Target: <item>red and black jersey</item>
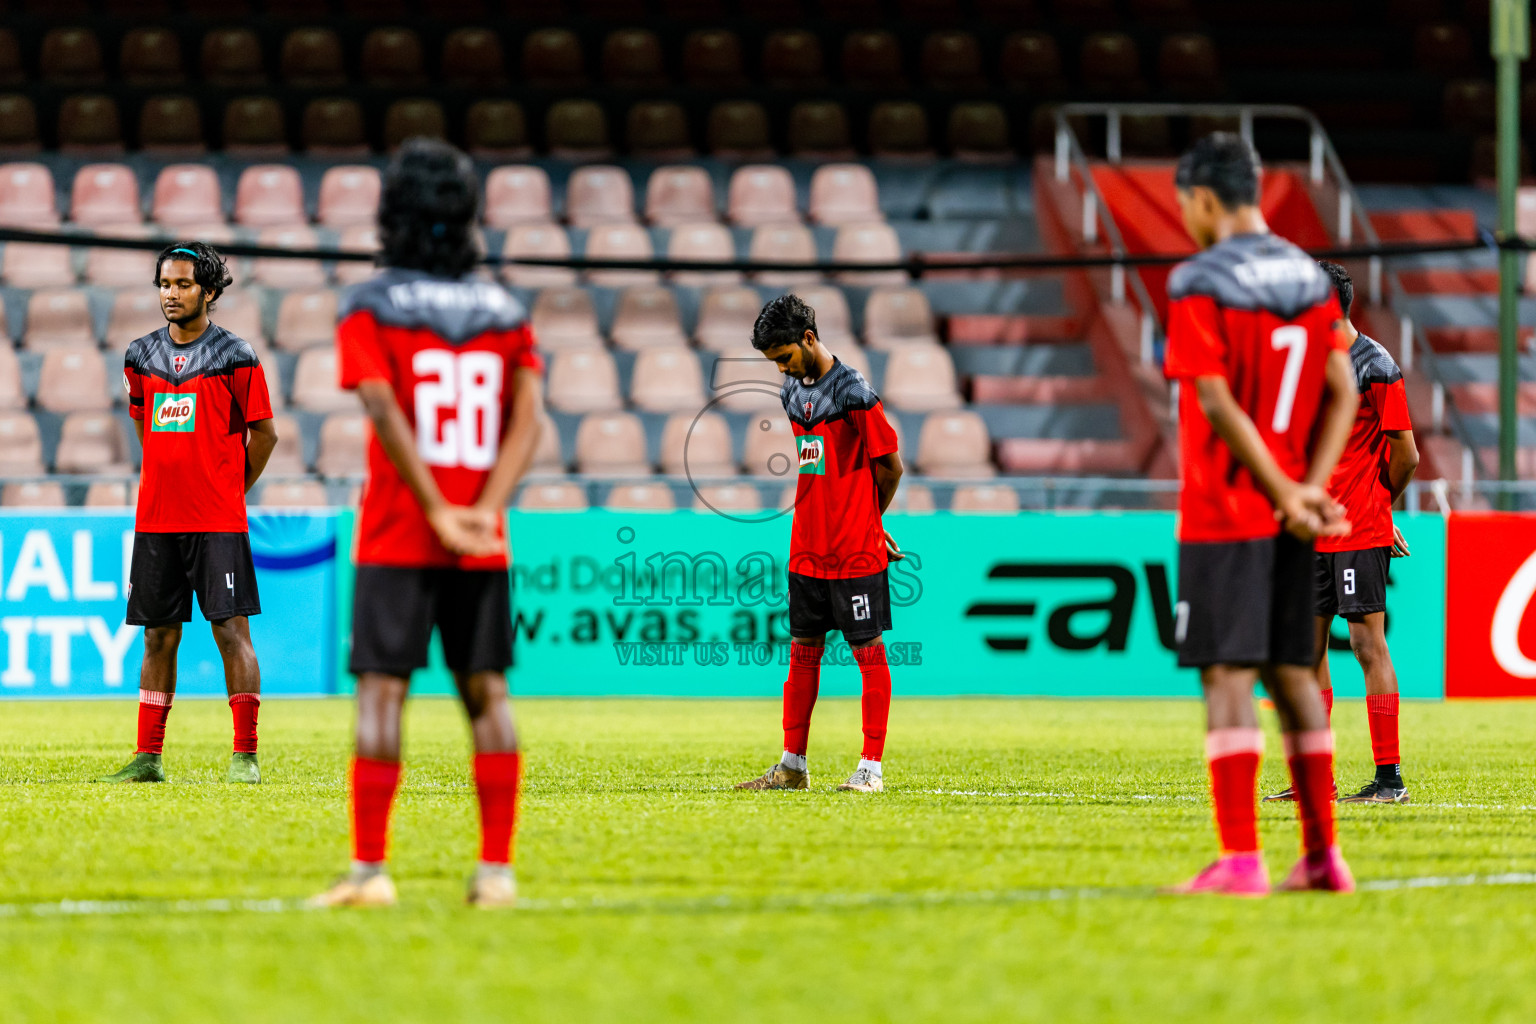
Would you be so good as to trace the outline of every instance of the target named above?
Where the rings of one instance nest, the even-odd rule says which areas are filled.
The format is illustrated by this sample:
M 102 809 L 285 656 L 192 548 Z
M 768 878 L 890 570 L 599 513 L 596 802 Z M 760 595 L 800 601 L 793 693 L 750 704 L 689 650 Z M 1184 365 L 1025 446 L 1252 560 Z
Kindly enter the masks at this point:
M 1339 325 L 1341 312 L 1330 278 L 1304 251 L 1272 234 L 1235 235 L 1176 266 L 1170 278 L 1165 376 L 1182 382 L 1179 413 L 1182 474 L 1179 539 L 1192 542 L 1253 540 L 1275 535 L 1279 529 L 1270 500 L 1253 477 L 1211 427 L 1199 405 L 1195 379 L 1206 376 L 1224 376 L 1239 406 L 1248 414 L 1282 471 L 1295 480 L 1305 476 L 1315 444 L 1325 392 L 1326 361 L 1332 351 L 1349 347 Z
M 1412 430 L 1405 387 L 1400 369 L 1384 347 L 1364 334 L 1358 334 L 1349 349 L 1360 397 L 1357 415 L 1348 443 L 1330 479 L 1328 490 L 1345 508 L 1352 531 L 1345 537 L 1318 537 L 1315 549 L 1321 552 L 1356 551 L 1393 545 L 1392 498 L 1388 469 L 1388 432 Z
M 344 297 L 337 335 L 340 387 L 353 390 L 365 379 L 388 382 L 415 436 L 418 451 L 448 503 L 470 505 L 478 499 L 496 461 L 511 415 L 514 373 L 519 369 L 543 370 L 523 305 L 502 286 L 484 280 L 438 278 L 421 272 L 393 269 L 355 287 Z M 368 475 L 357 525 L 358 564 L 419 568 L 504 569 L 509 565 L 509 552 L 478 558 L 456 556 L 443 548 L 416 499 L 376 437 L 369 444 Z
M 144 421 L 143 458 L 135 527 L 139 532 L 243 532 L 247 530 L 245 495 L 247 425 L 273 417 L 265 375 L 255 352 L 246 341 L 212 323 L 195 341 L 180 345 L 171 340 L 167 326 L 130 343 L 125 357 L 124 378 L 132 418 Z
M 812 384 L 798 378 L 788 378 L 781 389 L 781 400 L 792 425 L 798 452 L 797 494 L 793 520 L 789 571 L 807 576 L 835 579 L 860 577 L 878 573 L 888 566 L 878 491 L 874 481 L 873 459 L 897 451 L 896 437 L 877 395 L 858 371 L 837 359 L 831 369 Z

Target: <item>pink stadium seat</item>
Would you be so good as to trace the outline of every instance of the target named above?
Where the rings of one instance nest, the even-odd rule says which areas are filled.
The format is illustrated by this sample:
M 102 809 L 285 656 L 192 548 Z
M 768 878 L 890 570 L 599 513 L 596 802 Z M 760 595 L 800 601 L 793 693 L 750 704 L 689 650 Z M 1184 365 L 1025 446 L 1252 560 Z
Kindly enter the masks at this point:
M 606 223 L 594 227 L 588 232 L 585 254 L 586 258 L 596 260 L 648 260 L 655 257 L 648 231 L 633 223 Z M 655 270 L 620 270 L 587 270 L 587 277 L 591 284 L 609 287 L 623 287 L 628 285 L 654 283 L 658 276 Z
M 698 486 L 693 506 L 695 510 L 715 510 L 725 512 L 755 512 L 760 510 L 762 506 L 761 498 L 757 488 L 746 484 L 717 484 Z
M 851 326 L 851 314 L 846 297 L 839 287 L 825 285 L 792 289 L 794 293 L 809 305 L 816 314 L 818 337 L 830 345 L 843 346 L 854 344 Z
M 59 222 L 52 173 L 42 164 L 17 162 L 0 164 L 0 226 L 40 228 L 56 226 Z
M 344 251 L 376 254 L 379 249 L 378 228 L 372 224 L 357 224 L 346 228 L 342 231 L 338 241 L 338 248 Z M 335 282 L 342 286 L 355 284 L 370 278 L 378 272 L 376 265 L 365 261 L 337 261 L 334 270 Z
M 375 222 L 381 193 L 381 174 L 376 168 L 365 165 L 344 165 L 332 167 L 325 172 L 321 179 L 318 203 L 318 220 L 320 224 L 334 228 L 343 228 L 355 225 L 371 225 Z
M 834 241 L 833 258 L 835 262 L 851 264 L 898 263 L 902 257 L 900 242 L 893 228 L 883 223 L 862 224 L 846 224 L 838 228 Z M 885 285 L 900 286 L 909 279 L 902 270 L 867 271 L 839 271 L 836 276 L 839 283 L 874 287 Z
M 933 314 L 926 296 L 919 288 L 909 287 L 897 289 L 882 289 L 871 292 L 866 303 L 864 315 L 865 344 L 874 349 L 885 350 L 899 344 L 911 342 L 928 342 L 935 343 L 939 341 Z
M 977 413 L 966 410 L 930 413 L 925 419 L 919 437 L 915 464 L 919 472 L 928 475 L 946 477 L 991 477 L 997 473 L 991 459 L 990 437 L 985 423 Z
M 158 292 L 143 288 L 125 288 L 114 295 L 106 333 L 106 349 L 115 356 L 125 352 L 131 342 L 163 327 L 166 323 L 159 300 Z
M 1005 473 L 1058 474 L 1086 474 L 1101 475 L 1139 472 L 1145 456 L 1145 448 L 1127 441 L 1068 440 L 1037 438 L 1008 438 L 997 441 L 997 461 Z
M 788 420 L 782 414 L 778 416 L 762 416 L 748 421 L 743 451 L 743 470 L 749 475 L 791 480 L 798 470 L 798 454 L 793 432 Z
M 547 412 L 541 410 L 538 417 L 539 435 L 532 464 L 529 470 L 530 475 L 559 475 L 565 472 L 560 433 L 557 426 Z
M 636 408 L 649 412 L 674 412 L 700 409 L 703 403 L 703 379 L 698 359 L 691 350 L 683 346 L 647 348 L 638 353 L 632 375 L 629 398 Z
M 521 224 L 548 223 L 553 220 L 550 183 L 547 173 L 541 168 L 533 166 L 502 166 L 491 171 L 485 181 L 484 219 L 487 227 L 506 228 Z
M 580 485 L 570 482 L 551 483 L 547 482 L 528 483 L 523 489 L 517 501 L 517 508 L 525 510 L 554 511 L 584 511 L 589 507 L 584 490 Z
M 609 477 L 648 476 L 652 471 L 646 455 L 645 432 L 640 419 L 632 413 L 615 411 L 611 412 L 593 412 L 583 417 L 577 432 L 575 446 L 577 471 L 585 475 Z
M 64 419 L 59 443 L 55 455 L 55 471 L 59 473 L 109 475 L 124 475 L 133 471 L 128 456 L 126 436 L 115 416 L 108 412 L 72 412 Z
M 864 349 L 849 338 L 835 346 L 827 346 L 837 358 L 859 372 L 865 379 L 873 384 L 874 380 L 871 373 L 871 368 L 868 357 Z M 893 427 L 897 426 L 893 420 Z
M 674 293 L 667 287 L 642 285 L 627 287 L 620 296 L 615 311 L 611 333 L 613 343 L 620 348 L 634 350 L 657 347 L 670 347 L 686 344 Z
M 288 226 L 306 223 L 308 219 L 305 214 L 302 183 L 297 170 L 287 165 L 267 164 L 248 167 L 242 172 L 238 181 L 235 204 L 235 219 L 237 223 L 249 227 Z
M 734 242 L 728 229 L 715 222 L 680 225 L 671 230 L 668 243 L 668 258 L 675 261 L 723 262 L 735 261 Z M 707 286 L 732 284 L 741 281 L 740 271 L 730 270 L 714 271 L 678 270 L 671 272 L 672 280 L 681 285 L 692 286 Z
M 267 287 L 279 289 L 296 289 L 313 288 L 325 283 L 327 276 L 322 262 L 317 259 L 273 258 L 259 258 L 254 261 L 252 275 L 256 282 Z M 259 245 L 292 250 L 315 249 L 321 248 L 319 237 L 313 229 L 301 224 L 282 227 L 269 227 L 262 230 L 256 240 Z
M 716 218 L 712 179 L 704 168 L 689 166 L 658 167 L 647 180 L 645 209 L 647 222 L 664 227 L 673 227 L 681 224 L 711 222 Z
M 266 340 L 267 334 L 263 325 L 260 307 L 253 295 L 239 291 L 231 291 L 220 297 L 210 315 L 213 322 L 255 345 Z M 329 341 L 333 334 L 325 334 L 325 340 Z
M 695 409 L 674 413 L 664 424 L 660 443 L 662 472 L 672 475 L 702 477 L 733 476 L 737 473 L 729 424 L 723 416 L 713 411 L 699 412 Z
M 954 408 L 961 405 L 954 365 L 947 350 L 935 343 L 914 342 L 898 346 L 891 350 L 882 384 L 882 396 L 892 408 L 908 411 L 923 411 Z
M 129 506 L 129 487 L 127 481 L 116 481 L 98 480 L 88 486 L 83 502 L 83 507 L 108 507 L 113 508 Z
M 618 410 L 621 406 L 617 368 L 611 355 L 603 349 L 583 347 L 556 351 L 550 361 L 547 382 L 548 405 L 560 411 L 576 413 Z
M 276 412 L 280 411 L 287 405 L 287 396 L 284 389 L 280 363 L 275 352 L 259 338 L 248 339 L 257 356 L 267 383 L 271 407 Z
M 138 180 L 132 169 L 123 164 L 98 163 L 82 166 L 75 174 L 71 191 L 70 218 L 74 223 L 94 227 L 119 224 L 139 224 L 142 220 Z
M 48 411 L 60 413 L 105 410 L 111 407 L 107 370 L 101 354 L 94 346 L 61 344 L 48 349 L 44 355 L 36 397 L 37 406 Z M 118 374 L 112 374 L 114 383 L 120 379 Z
M 361 476 L 366 472 L 368 446 L 371 436 L 371 428 L 367 416 L 357 412 L 343 412 L 329 415 L 321 426 L 316 471 L 323 476 L 331 479 Z
M 755 226 L 764 224 L 799 223 L 794 182 L 787 169 L 778 165 L 757 164 L 739 167 L 731 177 L 728 194 L 727 215 L 732 223 L 742 226 Z
M 68 505 L 62 485 L 54 481 L 17 483 L 6 483 L 0 491 L 0 504 L 9 507 L 31 507 L 62 508 Z
M 761 300 L 756 291 L 747 286 L 713 288 L 702 297 L 695 331 L 695 339 L 700 347 L 710 351 L 725 352 L 750 350 L 752 327 L 761 309 Z
M 300 354 L 295 366 L 292 396 L 294 407 L 308 412 L 327 413 L 355 412 L 360 407 L 355 393 L 341 390 L 338 385 L 337 358 L 335 348 L 328 345 L 306 349 Z
M 303 434 L 298 420 L 289 415 L 278 414 L 274 416 L 274 426 L 278 435 L 278 440 L 264 471 L 265 475 L 276 478 L 305 475 L 308 471 L 304 459 Z
M 32 475 L 44 473 L 42 440 L 36 421 L 28 412 L 18 411 L 0 412 L 0 476 Z
M 936 512 L 936 506 L 932 492 L 926 485 L 908 483 L 904 479 L 890 507 L 890 511 L 903 512 L 907 514 L 923 514 Z
M 543 289 L 534 301 L 530 316 L 535 337 L 540 348 L 547 350 L 596 346 L 601 348 L 603 341 L 590 293 L 586 289 L 567 287 Z
M 146 288 L 154 279 L 156 269 L 154 252 L 143 250 L 92 248 L 86 251 L 84 282 L 88 284 L 109 287 L 127 287 Z M 150 237 L 152 231 L 147 225 L 139 224 L 100 225 L 92 230 L 101 236 L 143 238 Z
M 620 484 L 610 490 L 604 503 L 606 508 L 637 512 L 669 512 L 675 510 L 675 498 L 670 487 L 659 483 L 647 483 L 645 484 Z
M 273 341 L 278 348 L 291 351 L 298 351 L 317 345 L 328 345 L 333 341 L 337 314 L 337 295 L 329 289 L 290 292 L 283 296 L 279 307 Z
M 193 164 L 174 164 L 164 168 L 157 177 L 153 197 L 152 220 L 167 227 L 198 229 L 208 225 L 224 225 L 224 216 L 219 182 L 215 171 L 207 165 Z
M 305 479 L 285 481 L 274 480 L 265 484 L 262 488 L 260 506 L 267 508 L 316 508 L 328 505 L 328 497 L 324 485 L 317 481 Z
M 1017 493 L 1012 487 L 997 485 L 964 485 L 956 489 L 952 497 L 950 508 L 952 512 L 964 514 L 991 513 L 1013 513 L 1019 510 L 1019 501 Z
M 71 249 L 61 246 L 11 242 L 4 244 L 4 252 L 0 259 L 0 278 L 10 287 L 27 289 L 42 288 L 57 288 L 72 285 L 75 280 Z
M 779 398 L 783 378 L 776 368 L 755 351 L 749 348 L 723 354 L 715 363 L 708 383 L 712 397 L 716 398 L 722 408 L 729 411 L 775 413 L 782 420 L 782 406 Z
M 861 164 L 825 164 L 816 170 L 811 179 L 808 217 L 814 222 L 828 225 L 861 224 L 883 220 L 878 200 L 878 189 L 872 172 Z
M 510 260 L 518 258 L 568 258 L 571 254 L 571 244 L 564 228 L 554 223 L 524 223 L 511 227 L 505 236 L 502 253 L 503 257 Z M 525 266 L 509 263 L 503 266 L 503 276 L 510 284 L 520 287 L 539 288 L 553 286 L 567 286 L 576 283 L 576 272 L 569 267 Z
M 27 323 L 24 344 L 29 349 L 44 349 L 61 345 L 95 346 L 96 340 L 86 292 L 71 288 L 33 291 L 27 305 Z
M 27 400 L 24 390 L 20 362 L 14 349 L 6 340 L 0 338 L 0 413 L 25 408 Z
M 818 258 L 814 237 L 809 229 L 797 223 L 761 225 L 753 230 L 748 258 L 757 263 L 816 263 Z M 787 271 L 759 271 L 754 274 L 754 279 L 761 284 L 781 287 L 803 284 L 813 284 L 821 279 L 816 271 Z
M 629 174 L 620 167 L 601 165 L 577 168 L 569 180 L 566 193 L 566 215 L 571 225 L 579 227 L 589 227 L 600 224 L 633 223 L 635 219 L 633 187 Z

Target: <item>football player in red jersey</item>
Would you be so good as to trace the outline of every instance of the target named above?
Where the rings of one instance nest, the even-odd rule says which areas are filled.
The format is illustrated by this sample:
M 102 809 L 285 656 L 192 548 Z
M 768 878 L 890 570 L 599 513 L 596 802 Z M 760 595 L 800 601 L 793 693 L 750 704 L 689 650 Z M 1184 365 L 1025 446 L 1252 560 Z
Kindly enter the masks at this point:
M 469 902 L 480 907 L 511 906 L 516 899 L 511 857 L 521 759 L 508 700 L 506 672 L 513 662 L 508 543 L 503 522 L 511 492 L 531 462 L 538 437 L 542 366 L 523 305 L 501 286 L 474 273 L 479 256 L 473 230 L 480 200 L 478 180 L 469 157 L 445 143 L 417 138 L 403 145 L 387 170 L 378 215 L 384 272 L 346 294 L 337 331 L 340 385 L 357 391 L 374 427 L 358 524 L 350 670 L 357 676 L 356 754 L 352 768 L 353 863 L 351 872 L 316 901 L 325 906 L 393 904 L 397 895 L 385 868 L 389 813 L 401 776 L 401 721 L 410 675 L 428 664 L 428 646 L 435 626 L 470 722 L 481 825 L 480 861 L 470 883 Z
M 799 472 L 789 562 L 790 669 L 783 696 L 784 754 L 761 776 L 736 785 L 738 789 L 808 789 L 807 741 L 811 715 L 818 694 L 820 665 L 827 631 L 839 629 L 852 648 L 862 676 L 863 751 L 857 768 L 837 790 L 875 793 L 883 790 L 882 760 L 891 695 L 891 681 L 882 634 L 891 627 L 887 562 L 903 557 L 880 520 L 894 496 L 903 471 L 895 435 L 876 393 L 858 371 L 837 359 L 818 339 L 814 310 L 796 295 L 784 295 L 766 304 L 754 326 L 752 343 L 786 375 L 780 397 L 795 434 Z
M 1336 842 L 1333 801 L 1333 738 L 1314 676 L 1314 537 L 1347 533 L 1350 524 L 1324 487 L 1348 439 L 1358 398 L 1331 279 L 1302 251 L 1270 233 L 1258 206 L 1260 165 L 1249 142 L 1233 134 L 1215 133 L 1200 139 L 1179 161 L 1175 181 L 1185 227 L 1201 251 L 1174 269 L 1170 279 L 1165 374 L 1178 383 L 1182 482 L 1179 507 L 1179 595 L 1175 631 L 1180 666 L 1200 668 L 1207 713 L 1206 751 L 1222 853 L 1214 864 L 1174 892 L 1260 896 L 1270 891 L 1257 833 L 1256 785 L 1263 744 L 1252 696 L 1256 679 L 1262 679 L 1277 708 L 1301 821 L 1304 853 L 1281 888 L 1352 891 L 1353 880 Z
M 161 758 L 166 725 L 176 686 L 176 657 L 184 623 L 190 621 L 193 595 L 211 628 L 223 661 L 234 726 L 234 744 L 227 782 L 258 783 L 257 740 L 260 676 L 247 618 L 260 612 L 244 497 L 260 476 L 277 441 L 268 389 L 260 362 L 248 342 L 210 322 L 209 313 L 232 279 L 220 254 L 202 242 L 179 242 L 158 254 L 156 280 L 167 325 L 129 344 L 123 369 L 129 409 L 143 453 L 126 616 L 127 623 L 144 626 L 144 654 L 141 671 L 137 753 L 128 765 L 98 782 L 159 782 L 165 779 Z
M 1353 432 L 1329 483 L 1329 492 L 1339 499 L 1353 527 L 1347 537 L 1320 537 L 1316 545 L 1317 617 L 1317 677 L 1324 704 L 1331 716 L 1333 697 L 1327 657 L 1328 637 L 1335 614 L 1347 620 L 1350 646 L 1363 670 L 1375 775 L 1360 791 L 1342 798 L 1345 803 L 1408 803 L 1410 798 L 1401 773 L 1398 725 L 1398 684 L 1384 633 L 1389 560 L 1411 555 L 1405 540 L 1393 523 L 1391 509 L 1413 476 L 1419 462 L 1401 370 L 1384 347 L 1356 329 L 1349 319 L 1355 291 L 1347 270 L 1337 263 L 1323 262 L 1321 266 L 1332 279 L 1344 317 L 1343 326 L 1351 341 L 1349 352 L 1361 398 Z M 1295 799 L 1289 788 L 1267 800 Z

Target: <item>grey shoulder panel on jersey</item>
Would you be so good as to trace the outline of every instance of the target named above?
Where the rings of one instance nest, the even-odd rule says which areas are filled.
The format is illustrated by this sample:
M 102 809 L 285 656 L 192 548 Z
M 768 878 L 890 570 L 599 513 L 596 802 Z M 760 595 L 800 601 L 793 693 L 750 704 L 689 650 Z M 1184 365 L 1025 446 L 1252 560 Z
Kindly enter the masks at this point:
M 1201 252 L 1175 267 L 1168 280 L 1168 295 L 1171 302 L 1194 295 L 1209 296 L 1218 306 L 1242 311 L 1267 310 L 1287 320 L 1327 300 L 1334 289 L 1330 278 L 1305 251 L 1274 235 L 1245 235 L 1234 237 Z
M 515 330 L 525 324 L 527 315 L 522 303 L 501 285 L 485 280 L 440 278 L 420 272 L 395 269 L 388 271 L 351 288 L 342 297 L 339 314 L 343 319 L 357 311 L 368 311 L 382 325 L 427 330 L 453 344 L 461 344 L 486 332 Z
M 859 371 L 840 361 L 820 380 L 810 386 L 795 378 L 787 378 L 781 392 L 781 400 L 789 418 L 807 427 L 852 411 L 872 408 L 880 399 Z
M 1349 352 L 1356 379 L 1357 386 L 1361 391 L 1373 384 L 1390 384 L 1402 379 L 1402 372 L 1388 351 L 1378 342 L 1362 333 L 1358 333 Z

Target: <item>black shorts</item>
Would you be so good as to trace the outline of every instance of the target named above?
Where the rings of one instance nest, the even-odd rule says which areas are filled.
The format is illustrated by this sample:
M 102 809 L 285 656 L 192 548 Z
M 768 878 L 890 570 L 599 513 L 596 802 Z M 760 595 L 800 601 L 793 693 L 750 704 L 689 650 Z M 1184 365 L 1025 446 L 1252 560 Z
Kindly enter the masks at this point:
M 1312 666 L 1314 658 L 1314 578 L 1312 545 L 1283 532 L 1276 537 L 1242 542 L 1181 543 L 1179 549 L 1179 602 L 1174 623 L 1180 667 L 1277 664 Z
M 188 622 L 192 619 L 192 599 L 195 592 L 202 616 L 211 622 L 259 614 L 261 609 L 248 533 L 183 532 L 179 533 L 135 532 L 127 599 L 126 622 L 131 625 L 154 626 Z
M 1392 547 L 1378 547 L 1360 550 L 1322 553 L 1315 554 L 1316 594 L 1316 615 L 1324 617 L 1339 615 L 1352 618 L 1385 611 Z
M 790 631 L 794 637 L 815 637 L 834 629 L 841 631 L 845 640 L 851 643 L 867 641 L 892 628 L 887 569 L 876 574 L 846 579 L 827 579 L 788 572 Z
M 355 573 L 350 672 L 357 674 L 372 672 L 404 678 L 427 665 L 430 640 L 434 626 L 440 631 L 447 667 L 457 673 L 507 670 L 513 663 L 513 629 L 511 619 L 510 582 L 508 570 L 477 571 L 442 568 L 411 568 L 359 565 Z

